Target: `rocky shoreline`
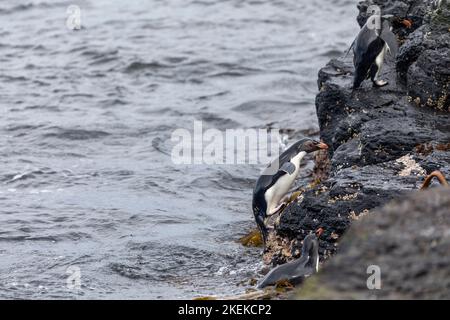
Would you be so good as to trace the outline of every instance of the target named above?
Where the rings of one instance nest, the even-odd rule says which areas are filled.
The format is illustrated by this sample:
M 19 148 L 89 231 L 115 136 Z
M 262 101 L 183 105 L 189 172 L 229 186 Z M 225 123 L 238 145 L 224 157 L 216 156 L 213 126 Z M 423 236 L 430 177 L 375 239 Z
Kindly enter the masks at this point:
M 387 58 L 381 77 L 389 82 L 388 86 L 381 88 L 373 88 L 370 81 L 364 82 L 362 88 L 353 93 L 351 87 L 353 72 L 351 57 L 332 60 L 319 72 L 318 86 L 320 91 L 316 99 L 316 106 L 321 138 L 330 147 L 327 153 L 317 155 L 314 186 L 307 188 L 299 199 L 288 206 L 281 215 L 265 258 L 275 265 L 297 257 L 304 237 L 311 231 L 321 227 L 325 230 L 320 240 L 320 255 L 325 267 L 323 274 L 327 272 L 328 258 L 337 252 L 341 238 L 356 220 L 366 221 L 368 215 L 378 229 L 385 220 L 383 210 L 373 210 L 395 199 L 402 199 L 411 194 L 410 206 L 419 205 L 414 198 L 426 175 L 437 169 L 450 178 L 450 95 L 448 90 L 450 85 L 450 4 L 443 4 L 440 9 L 434 9 L 433 1 L 401 0 L 395 1 L 363 1 L 358 5 L 359 13 L 357 20 L 361 26 L 367 20 L 366 10 L 370 3 L 379 5 L 385 14 L 393 14 L 410 19 L 413 26 L 409 29 L 394 25 L 394 31 L 398 36 L 401 45 L 397 59 Z M 429 215 L 441 213 L 431 202 L 428 207 L 420 208 L 428 211 L 409 216 L 407 211 L 403 219 L 417 219 L 411 223 L 417 228 L 406 241 L 414 241 L 414 233 L 420 234 L 426 228 Z M 441 217 L 450 220 L 449 206 L 450 192 L 447 191 L 420 197 L 428 200 L 437 197 L 447 213 Z M 332 263 L 343 253 L 339 253 L 329 261 L 335 267 L 339 262 Z M 353 231 L 344 237 L 343 242 L 358 231 Z M 311 284 L 316 277 L 312 277 L 307 283 Z M 450 228 L 443 238 L 448 238 Z M 354 247 L 359 246 L 350 239 Z
M 430 190 L 414 194 L 402 200 L 397 200 L 380 209 L 375 209 L 371 215 L 353 224 L 339 246 L 339 252 L 325 264 L 319 273 L 307 279 L 297 294 L 297 298 L 306 299 L 450 299 L 450 291 L 450 193 L 448 189 L 441 188 L 440 190 Z M 375 283 L 368 277 L 374 274 L 375 267 L 379 270 L 379 288 L 372 287 Z

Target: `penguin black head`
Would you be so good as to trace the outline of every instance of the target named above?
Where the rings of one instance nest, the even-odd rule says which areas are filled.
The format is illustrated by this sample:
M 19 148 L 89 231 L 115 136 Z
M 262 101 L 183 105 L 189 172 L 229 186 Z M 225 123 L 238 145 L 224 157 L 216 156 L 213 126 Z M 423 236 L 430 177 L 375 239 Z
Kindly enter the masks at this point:
M 379 27 L 376 28 L 377 33 L 379 36 L 383 29 L 391 30 L 389 29 L 392 27 L 393 23 L 397 19 L 396 16 L 395 16 L 391 14 L 388 14 L 384 15 L 378 16 L 379 18 L 381 23 L 380 23 Z
M 319 242 L 316 235 L 312 233 L 308 235 L 303 240 L 302 252 L 302 256 L 310 257 L 313 258 L 317 256 L 319 249 Z
M 317 255 L 318 249 L 318 239 L 322 233 L 324 229 L 320 228 L 314 233 L 312 233 L 306 236 L 303 241 L 302 251 L 302 255 L 305 254 L 308 256 L 313 257 Z
M 304 238 L 303 243 L 302 249 L 303 253 L 309 256 L 311 256 L 313 252 L 315 247 L 316 247 L 315 244 L 317 242 L 317 238 L 316 235 L 312 234 L 310 234 Z
M 320 141 L 316 141 L 311 139 L 302 139 L 293 144 L 294 145 L 290 148 L 295 148 L 298 154 L 299 153 L 303 151 L 307 153 L 309 153 L 317 151 L 323 149 L 328 149 L 328 146 L 324 143 Z
M 316 272 L 318 272 L 319 256 L 319 244 L 318 239 L 323 232 L 323 228 L 318 228 L 320 229 L 316 230 L 315 234 L 311 234 L 305 237 L 304 241 L 303 239 L 302 256 L 308 257 L 308 261 L 307 264 L 311 266 L 315 269 Z

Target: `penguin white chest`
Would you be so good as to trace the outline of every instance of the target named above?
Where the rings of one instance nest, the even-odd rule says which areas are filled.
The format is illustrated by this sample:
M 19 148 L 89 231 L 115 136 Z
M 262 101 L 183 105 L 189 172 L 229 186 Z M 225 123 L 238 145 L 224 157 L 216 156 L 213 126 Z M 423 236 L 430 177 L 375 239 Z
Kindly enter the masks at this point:
M 319 270 L 319 256 L 316 257 L 315 266 L 315 272 L 317 273 Z
M 266 191 L 265 196 L 266 201 L 267 205 L 267 210 L 266 214 L 269 215 L 273 214 L 276 210 L 282 198 L 286 195 L 293 184 L 298 175 L 301 161 L 306 154 L 306 152 L 302 151 L 290 160 L 291 163 L 294 164 L 295 168 L 294 172 L 290 174 L 288 172 L 282 176 L 275 182 L 273 186 Z
M 388 48 L 386 44 L 376 58 L 375 62 L 379 69 L 378 72 L 378 74 L 383 65 L 385 57 L 386 52 Z

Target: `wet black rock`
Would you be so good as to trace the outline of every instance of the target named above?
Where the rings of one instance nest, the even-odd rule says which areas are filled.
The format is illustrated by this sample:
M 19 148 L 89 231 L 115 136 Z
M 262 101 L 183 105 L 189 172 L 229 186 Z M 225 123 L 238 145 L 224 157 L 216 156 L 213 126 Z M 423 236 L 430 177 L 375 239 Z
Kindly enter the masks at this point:
M 391 203 L 381 209 L 375 210 L 368 216 L 353 224 L 340 243 L 339 253 L 325 263 L 321 271 L 307 280 L 300 289 L 297 297 L 303 299 L 450 299 L 450 188 L 441 188 L 415 192 L 405 199 Z M 379 271 L 380 288 L 375 287 L 376 282 L 368 277 Z
M 424 25 L 420 30 L 416 30 L 411 36 L 411 40 L 407 40 L 400 54 L 397 64 L 403 70 L 406 68 L 401 66 L 410 64 L 406 75 L 407 91 L 412 100 L 419 106 L 426 106 L 449 112 L 450 110 L 450 97 L 449 93 L 450 83 L 450 3 L 444 8 L 440 9 L 436 12 L 430 13 L 429 20 L 429 24 Z
M 277 231 L 279 235 L 291 239 L 302 240 L 310 230 L 315 230 L 321 227 L 325 230 L 320 239 L 320 253 L 322 258 L 326 258 L 336 251 L 336 243 L 348 228 L 352 222 L 369 213 L 371 209 L 378 207 L 393 199 L 402 197 L 412 190 L 419 188 L 420 180 L 415 176 L 400 176 L 399 173 L 406 167 L 402 162 L 391 161 L 377 165 L 368 165 L 363 167 L 343 168 L 335 175 L 331 177 L 319 187 L 306 192 L 302 201 L 291 205 L 283 212 Z M 294 246 L 293 251 L 301 249 Z
M 427 174 L 439 169 L 450 178 L 450 118 L 448 86 L 450 69 L 447 65 L 450 54 L 444 50 L 450 43 L 450 31 L 441 25 L 450 9 L 446 7 L 437 12 L 430 10 L 426 1 L 373 1 L 382 7 L 384 13 L 403 14 L 414 21 L 413 28 L 394 29 L 398 34 L 406 37 L 396 60 L 388 56 L 380 77 L 389 81 L 389 86 L 374 89 L 370 81 L 366 81 L 359 90 L 352 92 L 353 65 L 350 57 L 344 60 L 332 60 L 319 73 L 318 85 L 320 91 L 316 99 L 316 107 L 321 137 L 329 146 L 328 154 L 330 161 L 328 176 L 320 184 L 306 192 L 301 200 L 288 206 L 282 214 L 276 230 L 278 236 L 290 240 L 292 254 L 299 251 L 302 239 L 310 232 L 321 226 L 325 231 L 320 240 L 320 251 L 322 260 L 335 253 L 338 241 L 354 221 L 392 200 L 404 197 L 419 188 Z M 367 7 L 368 1 L 359 4 L 361 12 Z M 364 22 L 365 17 L 362 13 L 357 17 L 360 23 Z M 284 261 L 275 253 L 275 260 Z M 428 30 L 433 30 L 431 37 Z

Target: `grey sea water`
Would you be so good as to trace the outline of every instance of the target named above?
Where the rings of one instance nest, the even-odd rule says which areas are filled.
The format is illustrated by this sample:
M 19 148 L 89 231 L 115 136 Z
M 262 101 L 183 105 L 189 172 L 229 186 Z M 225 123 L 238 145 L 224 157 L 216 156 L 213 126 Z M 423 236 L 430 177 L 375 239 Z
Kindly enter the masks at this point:
M 222 295 L 244 292 L 248 278 L 256 277 L 261 267 L 261 249 L 244 248 L 235 241 L 255 226 L 251 211 L 251 195 L 260 167 L 247 165 L 174 165 L 170 157 L 170 136 L 178 128 L 191 129 L 195 120 L 201 121 L 205 127 L 218 129 L 278 127 L 288 134 L 289 143 L 302 134 L 317 134 L 314 100 L 317 92 L 317 72 L 329 59 L 342 55 L 358 30 L 356 22 L 356 1 L 264 0 L 156 0 L 150 1 L 126 0 L 57 1 L 18 0 L 0 3 L 0 283 L 0 298 L 75 298 L 176 299 L 215 294 Z M 72 31 L 66 27 L 67 7 L 76 3 L 81 9 L 82 30 Z M 72 267 L 78 268 L 81 281 L 80 289 L 66 286 Z

